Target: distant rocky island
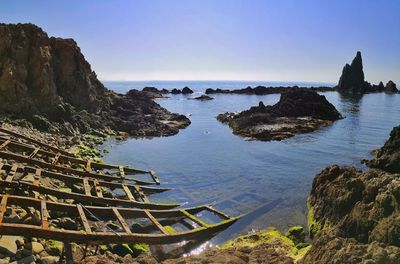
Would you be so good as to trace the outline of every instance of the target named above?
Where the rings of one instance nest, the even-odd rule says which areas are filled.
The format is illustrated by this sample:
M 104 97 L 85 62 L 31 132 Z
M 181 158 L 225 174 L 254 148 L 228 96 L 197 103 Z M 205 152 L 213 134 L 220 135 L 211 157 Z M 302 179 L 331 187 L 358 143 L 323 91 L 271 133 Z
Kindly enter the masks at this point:
M 324 96 L 313 91 L 305 90 L 291 90 L 282 93 L 279 102 L 272 106 L 265 106 L 261 101 L 258 105 L 239 113 L 226 113 L 218 115 L 217 118 L 220 122 L 228 124 L 235 134 L 246 138 L 255 139 L 266 141 L 275 140 L 281 140 L 292 137 L 297 134 L 311 132 L 321 127 L 326 126 L 343 117 L 341 115 L 332 104 L 328 102 Z
M 190 120 L 183 115 L 171 113 L 156 103 L 145 93 L 133 90 L 124 95 L 118 94 L 105 88 L 83 56 L 76 42 L 72 39 L 65 39 L 50 37 L 40 28 L 32 24 L 0 24 L 0 112 L 3 116 L 26 119 L 35 127 L 44 130 L 69 134 L 82 133 L 87 133 L 93 130 L 105 130 L 109 129 L 125 132 L 133 136 L 164 136 L 173 135 L 190 124 Z

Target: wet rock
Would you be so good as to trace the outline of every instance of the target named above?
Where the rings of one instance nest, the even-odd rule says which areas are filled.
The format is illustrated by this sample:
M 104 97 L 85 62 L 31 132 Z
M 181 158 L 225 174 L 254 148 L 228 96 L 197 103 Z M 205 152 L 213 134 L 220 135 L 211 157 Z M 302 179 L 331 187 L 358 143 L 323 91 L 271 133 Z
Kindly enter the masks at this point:
M 128 244 L 116 244 L 118 245 L 114 245 L 112 249 L 112 253 L 116 254 L 123 257 L 124 256 L 128 254 L 133 254 L 133 252 L 131 248 L 130 248 Z
M 258 105 L 240 113 L 226 113 L 218 115 L 217 118 L 221 123 L 227 123 L 232 130 L 234 134 L 239 135 L 243 137 L 267 141 L 272 140 L 280 140 L 288 138 L 298 134 L 311 132 L 321 127 L 326 126 L 338 119 L 342 118 L 340 114 L 333 105 L 328 102 L 325 97 L 312 91 L 307 91 L 300 90 L 296 91 L 290 91 L 282 94 L 278 103 L 272 106 L 265 106 L 261 101 Z
M 293 241 L 295 245 L 297 245 L 301 243 L 305 243 L 305 234 L 304 230 L 302 226 L 294 226 L 289 228 L 285 235 L 287 237 Z
M 186 86 L 186 88 L 185 86 L 182 90 L 182 94 L 192 94 L 193 92 L 190 88 Z

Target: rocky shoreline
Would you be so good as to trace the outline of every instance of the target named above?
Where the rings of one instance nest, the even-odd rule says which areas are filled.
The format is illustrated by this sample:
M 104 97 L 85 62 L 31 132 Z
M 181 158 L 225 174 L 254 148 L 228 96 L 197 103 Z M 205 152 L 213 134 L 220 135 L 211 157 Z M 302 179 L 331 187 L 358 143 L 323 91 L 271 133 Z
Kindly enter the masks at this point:
M 325 97 L 309 90 L 298 90 L 294 91 L 288 91 L 282 94 L 279 102 L 272 106 L 265 106 L 261 101 L 258 106 L 252 107 L 248 110 L 238 113 L 226 113 L 218 115 L 217 119 L 221 122 L 229 125 L 234 134 L 247 138 L 265 141 L 286 139 L 298 134 L 311 132 L 324 126 L 330 125 L 334 121 L 342 118 L 341 114 L 337 111 L 335 107 L 327 101 Z

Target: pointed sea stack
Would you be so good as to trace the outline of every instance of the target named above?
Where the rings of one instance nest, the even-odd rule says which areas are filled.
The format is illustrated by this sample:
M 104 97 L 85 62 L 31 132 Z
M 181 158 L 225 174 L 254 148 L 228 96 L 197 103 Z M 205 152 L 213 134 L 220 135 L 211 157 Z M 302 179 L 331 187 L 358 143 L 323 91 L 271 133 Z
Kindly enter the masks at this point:
M 364 72 L 363 71 L 362 56 L 360 51 L 358 51 L 355 58 L 354 58 L 350 66 L 348 63 L 344 66 L 337 88 L 339 92 L 350 93 L 360 93 L 364 92 L 365 80 Z

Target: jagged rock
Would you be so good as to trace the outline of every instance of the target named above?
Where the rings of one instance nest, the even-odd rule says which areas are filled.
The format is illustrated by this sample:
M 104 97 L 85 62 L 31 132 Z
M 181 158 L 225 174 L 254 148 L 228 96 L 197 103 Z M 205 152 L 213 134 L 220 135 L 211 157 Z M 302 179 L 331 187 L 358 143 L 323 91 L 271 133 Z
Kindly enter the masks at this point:
M 295 134 L 311 132 L 323 126 L 329 125 L 335 120 L 342 118 L 340 114 L 333 105 L 328 102 L 324 96 L 320 95 L 313 91 L 301 90 L 292 90 L 282 94 L 278 103 L 272 106 L 266 106 L 261 102 L 256 106 L 237 114 L 235 113 L 226 113 L 218 115 L 217 118 L 221 123 L 227 123 L 232 130 L 234 134 L 249 138 L 253 138 L 266 141 L 273 140 L 282 140 L 294 136 Z
M 11 114 L 27 119 L 37 128 L 48 131 L 58 132 L 78 130 L 85 133 L 98 129 L 109 129 L 126 132 L 134 136 L 164 136 L 176 134 L 182 128 L 186 127 L 191 122 L 184 116 L 171 113 L 154 102 L 145 92 L 131 91 L 124 95 L 117 94 L 105 88 L 82 54 L 75 40 L 50 37 L 40 28 L 32 24 L 0 24 L 0 114 Z
M 194 92 L 188 87 L 184 87 L 182 90 L 182 94 L 191 94 Z
M 361 53 L 362 52 L 358 51 L 355 58 L 353 60 L 351 64 L 352 65 L 347 64 L 344 66 L 341 77 L 340 77 L 338 85 L 338 91 L 343 92 L 363 92 L 363 88 L 365 83 L 365 79 L 363 69 L 362 58 Z
M 385 92 L 392 93 L 398 93 L 399 91 L 396 86 L 396 84 L 392 81 L 390 80 L 386 85 L 384 89 L 385 89 Z
M 183 92 L 181 90 L 174 88 L 171 92 L 171 94 L 180 94 Z
M 364 162 L 371 168 L 378 168 L 384 170 L 388 172 L 396 173 L 400 173 L 400 126 L 392 128 L 389 139 L 385 142 L 384 146 L 379 149 L 375 154 L 375 158 L 369 161 L 365 160 Z

